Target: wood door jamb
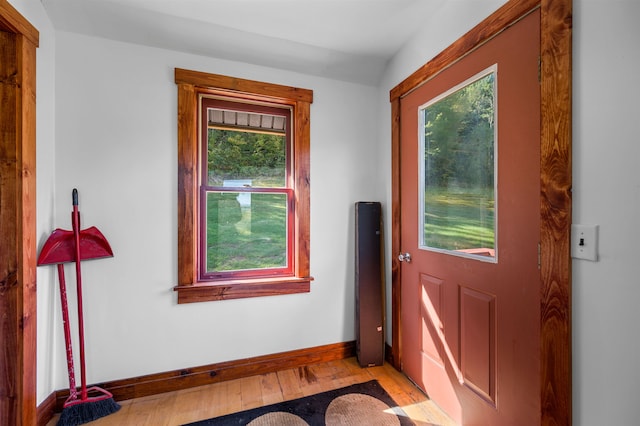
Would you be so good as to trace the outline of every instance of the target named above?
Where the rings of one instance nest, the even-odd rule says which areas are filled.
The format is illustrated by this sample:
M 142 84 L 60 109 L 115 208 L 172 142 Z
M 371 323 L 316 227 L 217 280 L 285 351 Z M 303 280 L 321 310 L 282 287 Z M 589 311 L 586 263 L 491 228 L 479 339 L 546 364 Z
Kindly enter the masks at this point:
M 0 241 L 0 310 L 3 314 L 0 320 L 0 344 L 4 349 L 0 355 L 0 364 L 4 366 L 0 380 L 0 425 L 36 425 L 37 380 L 36 375 L 36 204 L 36 97 L 36 49 L 38 45 L 38 31 L 6 1 L 0 1 L 0 26 L 2 47 L 0 54 L 0 96 L 5 104 L 0 111 L 0 122 L 2 138 L 0 152 L 0 207 L 0 227 L 5 233 Z

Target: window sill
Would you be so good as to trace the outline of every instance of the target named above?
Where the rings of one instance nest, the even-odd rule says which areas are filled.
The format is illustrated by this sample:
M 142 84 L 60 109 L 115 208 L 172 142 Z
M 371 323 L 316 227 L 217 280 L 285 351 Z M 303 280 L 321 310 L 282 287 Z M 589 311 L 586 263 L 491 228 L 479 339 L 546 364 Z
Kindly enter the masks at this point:
M 178 304 L 256 297 L 302 293 L 306 293 L 310 292 L 310 284 L 313 278 L 309 277 L 300 278 L 296 277 L 284 277 L 280 278 L 270 278 L 220 281 L 196 283 L 191 285 L 179 285 L 173 288 L 178 294 Z

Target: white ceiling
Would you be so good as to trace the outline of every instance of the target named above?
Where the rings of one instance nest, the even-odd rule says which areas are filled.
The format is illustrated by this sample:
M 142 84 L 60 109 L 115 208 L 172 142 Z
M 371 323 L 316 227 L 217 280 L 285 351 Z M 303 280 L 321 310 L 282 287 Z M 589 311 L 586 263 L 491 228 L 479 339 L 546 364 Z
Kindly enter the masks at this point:
M 41 0 L 56 29 L 134 43 L 301 72 L 367 84 L 377 84 L 388 61 L 420 28 L 434 19 L 442 19 L 438 12 L 448 3 L 455 3 L 460 7 L 470 6 L 469 10 L 478 11 L 477 23 L 502 4 L 505 0 Z

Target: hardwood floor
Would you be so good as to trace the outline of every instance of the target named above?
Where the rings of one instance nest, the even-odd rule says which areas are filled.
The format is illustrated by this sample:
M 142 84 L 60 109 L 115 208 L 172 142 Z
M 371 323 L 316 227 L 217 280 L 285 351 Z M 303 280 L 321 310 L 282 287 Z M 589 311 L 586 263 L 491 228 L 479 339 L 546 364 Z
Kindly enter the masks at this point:
M 402 374 L 389 365 L 377 367 L 360 368 L 354 357 L 341 360 L 333 361 L 234 380 L 183 390 L 119 402 L 122 407 L 118 412 L 91 423 L 92 426 L 123 425 L 148 426 L 173 426 L 293 399 L 366 381 L 376 379 L 413 421 L 418 426 L 455 426 L 454 422 L 445 415 L 418 389 Z M 54 426 L 58 418 L 57 414 L 46 426 Z

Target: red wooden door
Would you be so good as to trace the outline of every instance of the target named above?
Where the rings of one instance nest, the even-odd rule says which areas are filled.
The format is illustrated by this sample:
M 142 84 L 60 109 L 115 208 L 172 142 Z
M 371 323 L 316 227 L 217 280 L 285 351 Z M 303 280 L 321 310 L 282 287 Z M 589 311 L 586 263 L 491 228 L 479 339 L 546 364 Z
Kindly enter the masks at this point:
M 411 262 L 401 262 L 402 292 L 400 324 L 402 370 L 460 425 L 534 425 L 540 423 L 540 281 L 539 258 L 540 199 L 540 89 L 538 77 L 540 13 L 535 11 L 400 100 L 401 123 L 401 251 L 411 254 Z M 420 219 L 434 214 L 425 205 L 430 199 L 425 193 L 425 181 L 431 179 L 425 170 L 429 149 L 421 147 L 422 129 L 427 124 L 419 118 L 423 107 L 442 98 L 448 91 L 487 71 L 493 72 L 495 85 L 495 150 L 490 156 L 495 162 L 493 188 L 486 186 L 495 196 L 486 211 L 493 221 L 493 241 L 474 247 L 451 248 L 431 247 L 428 235 L 432 218 Z M 459 196 L 454 192 L 465 186 L 457 182 L 443 186 L 440 197 L 451 204 Z M 465 225 L 453 220 L 445 223 L 438 233 L 461 232 Z M 440 211 L 446 216 L 456 215 L 456 209 Z M 472 236 L 480 231 L 466 230 Z

